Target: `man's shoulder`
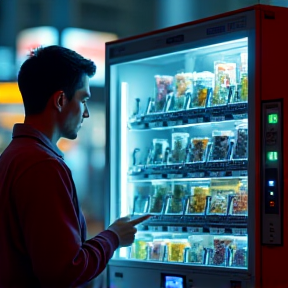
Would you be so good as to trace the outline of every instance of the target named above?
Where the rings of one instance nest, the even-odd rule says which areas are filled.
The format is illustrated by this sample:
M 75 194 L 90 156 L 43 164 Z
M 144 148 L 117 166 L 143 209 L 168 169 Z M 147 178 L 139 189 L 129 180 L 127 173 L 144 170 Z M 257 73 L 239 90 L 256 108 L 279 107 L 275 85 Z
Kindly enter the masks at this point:
M 20 143 L 15 141 L 12 141 L 6 148 L 1 156 L 5 157 L 13 155 L 16 157 L 21 158 L 27 158 L 32 157 L 33 159 L 37 158 L 56 157 L 56 156 L 53 152 L 43 145 L 37 142 L 32 142 L 32 144 L 28 142 L 24 142 Z
M 18 170 L 25 170 L 39 163 L 43 162 L 47 163 L 44 165 L 49 165 L 49 163 L 53 163 L 53 165 L 57 165 L 62 166 L 65 170 L 67 168 L 63 161 L 51 150 L 40 143 L 34 142 L 33 144 L 24 142 L 20 144 L 12 141 L 7 147 L 2 154 L 0 158 L 0 165 L 3 165 L 7 167 L 10 166 L 10 168 Z

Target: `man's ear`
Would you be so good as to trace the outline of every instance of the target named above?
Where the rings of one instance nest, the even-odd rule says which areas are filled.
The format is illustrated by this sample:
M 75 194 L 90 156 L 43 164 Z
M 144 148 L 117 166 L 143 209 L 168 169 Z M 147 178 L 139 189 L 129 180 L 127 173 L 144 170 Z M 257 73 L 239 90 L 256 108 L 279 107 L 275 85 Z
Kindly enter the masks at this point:
M 63 108 L 66 104 L 68 100 L 64 92 L 64 91 L 61 90 L 56 92 L 52 95 L 53 100 L 53 104 L 56 109 L 60 112 L 61 112 Z

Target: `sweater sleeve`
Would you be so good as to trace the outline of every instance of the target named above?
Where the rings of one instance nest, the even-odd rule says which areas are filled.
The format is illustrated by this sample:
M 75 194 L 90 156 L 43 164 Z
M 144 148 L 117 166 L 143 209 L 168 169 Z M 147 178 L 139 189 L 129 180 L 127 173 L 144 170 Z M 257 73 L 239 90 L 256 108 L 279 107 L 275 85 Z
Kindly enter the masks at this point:
M 72 201 L 72 185 L 67 173 L 61 164 L 55 158 L 37 163 L 28 169 L 16 182 L 12 190 L 12 197 L 15 208 L 18 214 L 19 224 L 22 230 L 25 243 L 25 249 L 24 253 L 31 259 L 32 268 L 42 287 L 68 287 L 82 284 L 94 278 L 104 270 L 108 262 L 119 245 L 119 241 L 117 235 L 111 231 L 106 230 L 94 237 L 82 243 L 81 240 L 81 231 L 75 208 Z

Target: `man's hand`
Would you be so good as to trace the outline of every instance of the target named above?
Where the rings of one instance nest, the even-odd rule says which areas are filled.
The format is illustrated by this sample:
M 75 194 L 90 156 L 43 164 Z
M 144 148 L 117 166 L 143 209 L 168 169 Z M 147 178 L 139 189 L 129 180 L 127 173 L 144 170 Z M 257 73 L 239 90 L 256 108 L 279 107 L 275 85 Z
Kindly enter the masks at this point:
M 119 242 L 119 246 L 121 247 L 125 247 L 130 246 L 133 242 L 134 241 L 137 230 L 134 226 L 135 226 L 146 220 L 152 216 L 150 215 L 145 215 L 132 220 L 130 220 L 130 217 L 123 217 L 118 219 L 108 227 L 108 230 L 112 231 L 118 236 Z

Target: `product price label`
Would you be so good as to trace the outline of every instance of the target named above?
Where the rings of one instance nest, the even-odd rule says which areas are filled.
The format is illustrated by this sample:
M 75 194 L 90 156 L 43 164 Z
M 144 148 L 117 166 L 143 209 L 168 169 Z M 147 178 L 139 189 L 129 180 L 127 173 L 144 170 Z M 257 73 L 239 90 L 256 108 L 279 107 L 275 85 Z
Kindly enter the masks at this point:
M 210 234 L 216 234 L 217 235 L 226 233 L 225 232 L 225 228 L 213 228 L 215 227 L 208 229 L 210 230 Z
M 196 118 L 192 118 L 188 119 L 188 124 L 191 124 L 199 122 L 198 121 L 198 119 Z
M 205 175 L 205 173 L 203 172 L 196 172 L 194 173 L 187 173 L 187 177 L 190 178 L 198 178 L 206 176 Z
M 170 179 L 174 179 L 175 178 L 175 174 L 167 174 L 167 178 Z
M 188 120 L 188 124 L 199 123 L 203 123 L 204 122 L 203 117 L 200 117 L 196 118 L 189 118 Z
M 163 231 L 163 227 L 161 226 L 148 226 L 148 230 L 154 232 L 161 231 L 159 232 Z
M 176 121 L 167 121 L 168 126 L 173 126 L 182 125 L 183 124 L 183 120 L 178 120 Z
M 149 123 L 149 127 L 152 128 L 163 127 L 163 122 L 162 121 L 159 121 L 155 122 Z
M 248 114 L 233 114 L 233 116 L 232 114 L 233 118 L 239 120 L 243 119 L 247 119 L 248 118 Z
M 203 228 L 201 227 L 187 227 L 187 232 L 192 233 L 203 233 Z
M 232 176 L 248 176 L 248 171 L 246 170 L 235 170 L 237 171 L 232 171 Z
M 168 226 L 167 229 L 169 232 L 182 232 L 182 227 L 176 226 Z
M 232 234 L 237 235 L 247 235 L 247 228 L 232 228 Z
M 210 116 L 210 121 L 213 122 L 224 121 L 225 120 L 225 116 Z
M 167 178 L 169 179 L 182 178 L 184 177 L 183 174 L 167 174 Z
M 159 179 L 163 178 L 162 174 L 151 174 L 147 176 L 149 177 L 147 178 L 152 179 Z

